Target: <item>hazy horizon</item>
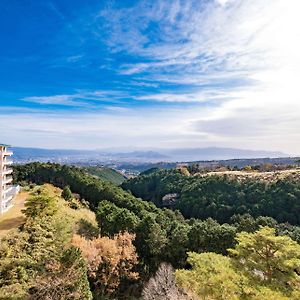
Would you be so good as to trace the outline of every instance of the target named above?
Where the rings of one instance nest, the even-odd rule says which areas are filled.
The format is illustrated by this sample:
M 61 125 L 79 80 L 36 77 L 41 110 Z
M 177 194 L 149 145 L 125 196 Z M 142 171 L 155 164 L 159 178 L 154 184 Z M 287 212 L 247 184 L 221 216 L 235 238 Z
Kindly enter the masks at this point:
M 133 146 L 115 147 L 89 148 L 59 148 L 53 147 L 49 148 L 37 147 L 27 147 L 16 145 L 7 145 L 13 148 L 22 148 L 27 149 L 34 148 L 32 149 L 51 150 L 55 150 L 78 151 L 85 151 L 98 152 L 96 151 L 110 152 L 114 153 L 115 152 L 124 152 L 147 151 L 160 151 L 185 150 L 194 150 L 201 149 L 199 150 L 212 149 L 228 149 L 245 151 L 260 152 L 276 152 L 288 155 L 298 156 L 300 154 L 294 153 L 285 153 L 281 151 L 274 151 L 266 149 L 250 149 L 246 148 L 224 147 L 217 147 L 213 146 L 209 147 L 168 147 L 164 148 L 160 147 L 135 147 Z
M 18 146 L 54 149 L 134 148 L 139 149 L 172 148 L 199 148 L 216 147 L 254 150 L 279 151 L 292 155 L 299 155 L 300 143 L 300 93 L 298 87 L 300 63 L 300 20 L 298 16 L 300 2 L 296 0 L 214 0 L 132 1 L 71 1 L 63 0 L 35 1 L 31 0 L 26 2 L 5 1 L 0 4 L 1 39 L 3 46 L 0 50 L 0 110 L 1 142 Z
M 149 162 L 175 162 L 225 160 L 265 159 L 295 158 L 299 156 L 280 152 L 275 152 L 263 150 L 255 150 L 232 148 L 220 148 L 216 147 L 204 148 L 132 148 L 109 148 L 85 149 L 33 148 L 13 147 L 12 150 L 13 150 L 16 161 L 50 161 L 85 162 L 93 162 L 97 161 L 102 163 L 106 163 L 114 161 L 119 163 L 122 162 L 138 162 L 142 163 Z

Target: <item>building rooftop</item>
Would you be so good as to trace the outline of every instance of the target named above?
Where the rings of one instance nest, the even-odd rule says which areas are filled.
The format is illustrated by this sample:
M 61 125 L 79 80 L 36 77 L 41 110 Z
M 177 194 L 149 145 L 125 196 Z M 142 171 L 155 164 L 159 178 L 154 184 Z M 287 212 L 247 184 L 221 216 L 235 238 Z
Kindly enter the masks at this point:
M 11 147 L 11 145 L 4 144 L 0 143 L 0 147 Z

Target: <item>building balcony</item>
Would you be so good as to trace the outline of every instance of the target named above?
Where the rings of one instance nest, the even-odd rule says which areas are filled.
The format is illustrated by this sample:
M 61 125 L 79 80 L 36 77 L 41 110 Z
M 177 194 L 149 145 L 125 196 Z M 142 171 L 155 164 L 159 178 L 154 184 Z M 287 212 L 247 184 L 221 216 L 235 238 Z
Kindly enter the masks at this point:
M 2 181 L 2 185 L 5 185 L 11 183 L 13 180 L 12 176 L 6 176 Z
M 8 197 L 4 197 L 3 201 L 2 202 L 1 204 L 0 202 L 1 207 L 0 208 L 0 212 L 3 213 L 9 210 L 13 205 L 13 197 L 12 195 Z
M 11 184 L 11 186 L 7 186 L 6 189 L 3 190 L 3 193 L 4 195 L 13 193 L 14 188 Z
M 11 168 L 5 168 L 2 172 L 3 175 L 7 175 L 12 173 L 13 171 L 13 169 Z
M 10 165 L 14 162 L 12 160 L 3 160 L 3 165 Z
M 12 194 L 7 194 L 9 195 L 5 195 L 3 201 L 4 203 L 7 202 L 11 201 L 13 199 L 14 195 Z
M 11 151 L 4 151 L 3 154 L 5 156 L 12 156 L 13 154 L 13 152 Z

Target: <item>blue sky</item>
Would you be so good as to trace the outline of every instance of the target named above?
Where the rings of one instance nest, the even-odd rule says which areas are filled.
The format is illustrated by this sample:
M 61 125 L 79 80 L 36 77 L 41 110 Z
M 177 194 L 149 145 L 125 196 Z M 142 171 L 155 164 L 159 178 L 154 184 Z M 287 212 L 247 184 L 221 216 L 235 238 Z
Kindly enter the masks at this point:
M 242 148 L 280 150 L 296 154 L 300 145 L 299 131 L 300 127 L 298 79 L 300 26 L 296 12 L 300 7 L 298 0 L 267 0 L 203 0 L 127 1 L 73 0 L 29 1 L 5 0 L 0 3 L 1 42 L 0 53 L 0 126 L 5 128 L 0 137 L 2 142 L 15 145 L 54 148 L 96 148 L 119 147 L 125 148 L 233 146 Z

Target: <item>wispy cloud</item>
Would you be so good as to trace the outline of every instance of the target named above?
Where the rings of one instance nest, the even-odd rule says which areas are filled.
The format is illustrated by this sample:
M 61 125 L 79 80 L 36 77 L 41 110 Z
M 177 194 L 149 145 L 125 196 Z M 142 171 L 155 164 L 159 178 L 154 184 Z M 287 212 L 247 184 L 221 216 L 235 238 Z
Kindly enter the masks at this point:
M 288 3 L 283 0 L 256 0 L 252 1 L 232 0 L 217 0 L 205 1 L 189 0 L 183 1 L 175 0 L 170 2 L 154 1 L 150 3 L 146 1 L 140 1 L 137 5 L 127 8 L 118 9 L 113 7 L 101 12 L 100 16 L 105 19 L 106 28 L 109 28 L 108 45 L 115 51 L 125 51 L 129 54 L 139 57 L 139 61 L 134 63 L 127 63 L 122 65 L 119 72 L 126 75 L 143 74 L 144 78 L 151 78 L 160 82 L 164 81 L 185 84 L 201 84 L 209 79 L 221 85 L 229 79 L 235 79 L 252 82 L 254 76 L 261 71 L 273 69 L 281 69 L 284 61 L 290 65 L 298 60 L 295 49 L 300 48 L 296 38 L 299 34 L 299 28 L 295 13 L 300 6 L 297 0 L 293 0 Z
M 23 101 L 41 104 L 42 105 L 58 105 L 62 106 L 83 107 L 91 107 L 98 102 L 120 103 L 120 101 L 129 96 L 125 92 L 115 91 L 110 91 L 98 90 L 96 91 L 81 91 L 77 93 L 65 95 L 38 96 L 25 97 L 21 99 Z
M 7 113 L 0 113 L 0 126 L 6 129 L 2 135 L 2 139 L 14 145 L 67 148 L 96 148 L 133 146 L 134 147 L 153 147 L 159 145 L 159 147 L 199 147 L 214 146 L 241 147 L 251 149 L 261 149 L 280 150 L 290 153 L 298 153 L 300 120 L 298 116 L 297 108 L 293 113 L 286 107 L 282 107 L 282 114 L 277 116 L 276 125 L 268 112 L 257 109 L 255 111 L 242 108 L 236 108 L 237 116 L 225 102 L 222 108 L 218 107 L 219 111 L 214 107 L 192 107 L 183 109 L 163 109 L 145 108 L 125 110 L 121 107 L 112 109 L 110 113 L 105 111 L 97 112 L 57 112 L 39 112 L 33 113 L 29 112 Z M 271 108 L 271 116 L 277 110 Z
M 216 73 L 225 69 L 229 72 L 249 69 L 253 69 L 253 64 L 255 60 L 255 67 L 265 64 L 265 60 L 258 61 L 265 53 L 262 45 L 258 45 L 257 41 L 272 20 L 272 11 L 267 16 L 261 12 L 267 12 L 269 8 L 268 1 L 242 1 L 238 0 L 232 1 L 178 1 L 168 2 L 155 1 L 151 3 L 142 1 L 136 6 L 130 8 L 117 10 L 109 9 L 100 15 L 106 18 L 110 31 L 109 45 L 116 51 L 122 50 L 144 58 L 143 62 L 123 65 L 120 72 L 128 75 L 148 71 L 166 71 L 170 69 L 187 70 L 193 71 L 193 75 L 201 72 Z M 157 26 L 152 26 L 153 22 Z
M 206 90 L 200 90 L 202 91 L 183 93 L 184 92 L 178 93 L 166 93 L 160 92 L 162 93 L 151 94 L 140 96 L 136 96 L 135 99 L 140 100 L 150 101 L 165 102 L 171 102 L 169 103 L 176 102 L 182 103 L 187 102 L 194 102 L 198 103 L 205 102 L 210 102 L 213 100 L 222 100 L 226 99 L 227 95 L 224 91 L 213 90 L 204 91 Z
M 22 98 L 21 100 L 28 102 L 36 103 L 41 104 L 55 105 L 72 106 L 84 106 L 85 104 L 86 103 L 77 100 L 78 98 L 82 98 L 82 95 L 75 94 L 77 95 L 63 95 L 43 96 L 34 96 Z
M 68 18 L 65 31 L 58 33 L 59 38 L 49 42 L 63 52 L 52 60 L 60 67 L 65 64 L 72 67 L 72 76 L 78 71 L 78 81 L 69 90 L 70 80 L 61 90 L 50 93 L 38 93 L 21 99 L 25 102 L 38 103 L 35 113 L 24 109 L 22 118 L 22 108 L 8 117 L 6 111 L 0 110 L 0 124 L 8 129 L 3 133 L 10 143 L 10 136 L 16 136 L 26 143 L 25 137 L 17 133 L 20 128 L 32 133 L 31 141 L 59 144 L 65 148 L 79 145 L 92 147 L 132 145 L 154 146 L 158 144 L 166 147 L 179 146 L 224 146 L 274 149 L 292 153 L 300 148 L 300 95 L 299 91 L 300 41 L 299 0 L 189 0 L 155 1 L 138 0 L 125 4 L 121 1 L 109 1 L 104 9 L 96 8 L 87 15 L 82 14 L 75 20 Z M 56 17 L 63 23 L 67 16 L 61 13 L 58 7 L 51 8 Z M 37 138 L 40 131 L 49 132 L 49 140 Z M 57 105 L 66 108 L 62 114 L 58 113 Z M 81 86 L 81 78 L 87 78 Z
M 211 109 L 207 117 L 197 117 L 191 122 L 198 125 L 193 128 L 200 132 L 209 134 L 213 138 L 224 142 L 227 138 L 242 140 L 241 134 L 251 135 L 259 143 L 276 143 L 269 138 L 284 134 L 294 138 L 297 134 L 293 128 L 299 128 L 300 95 L 298 88 L 300 61 L 299 57 L 300 47 L 300 25 L 297 13 L 300 8 L 300 3 L 296 0 L 289 1 L 281 0 L 262 0 L 246 1 L 238 0 L 184 1 L 174 1 L 168 2 L 155 1 L 150 3 L 143 0 L 133 7 L 119 9 L 112 7 L 101 14 L 110 28 L 110 37 L 107 44 L 115 51 L 124 51 L 135 57 L 136 62 L 123 64 L 119 70 L 121 74 L 129 76 L 138 76 L 142 79 L 148 79 L 154 82 L 173 84 L 177 92 L 160 91 L 135 97 L 139 100 L 162 102 L 193 102 L 197 103 L 225 99 Z M 194 92 L 187 92 L 187 87 L 191 88 Z M 130 36 L 134 37 L 127 43 Z M 294 145 L 295 141 L 288 142 Z

